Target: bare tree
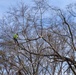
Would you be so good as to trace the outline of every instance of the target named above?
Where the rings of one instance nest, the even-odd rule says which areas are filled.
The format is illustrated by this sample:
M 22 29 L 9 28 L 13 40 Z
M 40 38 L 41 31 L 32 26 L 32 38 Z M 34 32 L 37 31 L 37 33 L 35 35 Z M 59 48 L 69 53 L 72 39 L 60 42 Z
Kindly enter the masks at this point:
M 68 12 L 69 13 L 65 14 L 66 12 L 57 8 L 55 8 L 51 6 L 46 2 L 48 1 L 43 0 L 37 1 L 35 0 L 35 6 L 31 8 L 27 7 L 24 3 L 22 3 L 16 8 L 11 8 L 10 11 L 7 12 L 8 16 L 5 17 L 1 20 L 0 25 L 1 32 L 0 37 L 1 41 L 0 42 L 0 49 L 2 49 L 2 52 L 0 52 L 1 58 L 2 59 L 0 64 L 1 66 L 1 70 L 0 68 L 1 74 L 1 75 L 5 73 L 8 75 L 67 75 L 65 74 L 72 75 L 76 75 L 76 45 L 75 47 L 76 39 L 76 35 L 75 26 L 76 28 L 75 22 L 72 18 L 73 16 L 72 14 Z M 19 45 L 14 42 L 13 37 L 13 35 L 16 33 L 18 33 L 19 37 L 17 40 L 18 40 Z M 48 17 L 44 17 L 47 12 L 49 13 L 49 19 Z M 50 14 L 49 12 L 50 10 Z

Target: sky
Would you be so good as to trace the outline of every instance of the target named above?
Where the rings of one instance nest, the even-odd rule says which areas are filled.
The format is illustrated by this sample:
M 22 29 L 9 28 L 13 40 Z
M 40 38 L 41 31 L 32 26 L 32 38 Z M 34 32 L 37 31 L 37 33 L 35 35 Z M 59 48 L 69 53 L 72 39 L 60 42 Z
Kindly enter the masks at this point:
M 0 19 L 2 17 L 4 13 L 8 10 L 9 7 L 14 6 L 14 7 L 18 5 L 16 4 L 22 1 L 24 1 L 26 3 L 24 4 L 31 5 L 33 4 L 33 0 L 0 0 Z M 65 9 L 66 5 L 70 4 L 71 3 L 75 3 L 76 1 L 76 0 L 48 0 L 48 2 L 49 4 L 60 8 Z M 38 1 L 39 0 L 37 0 L 37 1 Z

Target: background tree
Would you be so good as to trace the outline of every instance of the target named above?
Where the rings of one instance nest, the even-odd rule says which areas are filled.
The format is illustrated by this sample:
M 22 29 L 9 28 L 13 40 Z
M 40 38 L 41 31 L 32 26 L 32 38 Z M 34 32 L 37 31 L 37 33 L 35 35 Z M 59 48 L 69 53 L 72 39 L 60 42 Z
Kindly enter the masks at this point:
M 1 70 L 0 68 L 1 74 L 6 75 L 4 74 L 11 75 L 48 75 L 67 75 L 65 74 L 72 75 L 76 75 L 76 47 L 75 45 L 76 41 L 76 37 L 75 32 L 76 34 L 75 27 L 76 29 L 75 21 L 75 17 L 70 12 L 66 13 L 66 11 L 61 10 L 57 8 L 50 6 L 45 0 L 42 0 L 38 1 L 34 1 L 36 5 L 31 8 L 27 7 L 24 3 L 21 3 L 18 7 L 12 8 L 7 12 L 8 15 L 3 18 L 0 22 L 0 32 L 1 30 L 0 39 L 1 39 L 0 44 L 1 54 L 0 52 L 1 60 L 1 64 L 0 62 Z M 20 34 L 18 39 L 19 45 L 15 44 L 14 40 L 13 39 L 13 35 L 16 33 Z M 47 16 L 49 13 L 49 17 L 47 17 Z M 46 14 L 47 12 L 48 14 Z

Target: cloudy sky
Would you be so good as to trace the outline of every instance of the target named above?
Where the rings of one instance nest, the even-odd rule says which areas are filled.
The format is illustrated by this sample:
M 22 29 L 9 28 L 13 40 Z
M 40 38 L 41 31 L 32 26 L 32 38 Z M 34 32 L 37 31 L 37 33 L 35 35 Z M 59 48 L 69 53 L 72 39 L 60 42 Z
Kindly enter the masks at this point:
M 17 3 L 21 2 L 21 0 L 4 0 L 0 0 L 0 19 L 4 13 L 8 10 L 8 8 L 12 6 L 16 6 Z M 76 1 L 76 0 L 47 0 L 50 2 L 47 2 L 51 5 L 56 6 L 61 8 L 65 8 L 66 6 L 67 5 L 71 3 L 75 3 Z M 23 1 L 28 5 L 32 5 L 33 4 L 32 1 L 34 0 L 22 0 Z

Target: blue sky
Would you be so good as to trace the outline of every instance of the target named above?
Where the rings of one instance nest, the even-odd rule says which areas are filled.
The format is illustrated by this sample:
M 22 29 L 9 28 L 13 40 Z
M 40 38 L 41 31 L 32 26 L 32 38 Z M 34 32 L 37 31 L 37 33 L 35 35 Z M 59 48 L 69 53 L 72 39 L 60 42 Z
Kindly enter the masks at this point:
M 22 1 L 20 0 L 0 0 L 0 18 L 1 18 L 3 14 L 7 11 L 10 6 L 11 8 L 11 5 L 14 6 L 18 3 Z M 50 2 L 47 2 L 51 5 L 56 6 L 60 8 L 63 8 L 63 10 L 66 6 L 67 5 L 71 3 L 75 3 L 76 1 L 76 0 L 47 0 Z M 21 0 L 23 1 L 28 5 L 32 5 L 33 4 L 32 1 L 34 0 Z
M 52 4 L 51 5 L 57 6 L 61 8 L 65 8 L 66 6 L 67 5 L 71 3 L 75 3 L 76 1 L 76 0 L 50 0 L 48 1 Z

